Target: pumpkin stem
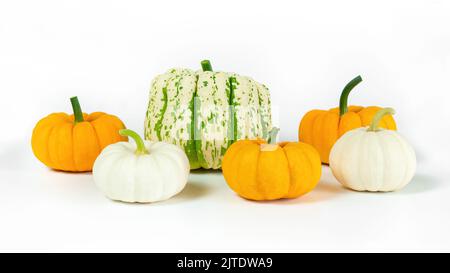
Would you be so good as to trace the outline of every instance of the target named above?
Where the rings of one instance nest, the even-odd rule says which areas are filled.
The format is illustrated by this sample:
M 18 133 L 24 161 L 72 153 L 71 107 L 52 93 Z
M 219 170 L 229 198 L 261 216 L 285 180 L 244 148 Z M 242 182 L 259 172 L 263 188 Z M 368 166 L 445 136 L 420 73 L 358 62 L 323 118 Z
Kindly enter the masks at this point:
M 123 136 L 131 137 L 136 142 L 137 148 L 135 152 L 138 155 L 147 154 L 149 153 L 145 147 L 144 143 L 141 137 L 135 132 L 129 129 L 122 129 L 118 131 L 120 135 Z
M 340 116 L 341 116 L 348 112 L 348 97 L 353 88 L 361 82 L 362 80 L 361 76 L 358 75 L 358 76 L 351 80 L 344 88 L 341 94 L 340 99 L 339 108 L 340 112 Z
M 268 142 L 268 144 L 276 144 L 276 141 L 277 135 L 280 129 L 276 127 L 273 127 L 269 133 Z
M 368 129 L 368 131 L 376 131 L 380 130 L 378 128 L 379 123 L 384 116 L 388 114 L 392 115 L 395 114 L 395 110 L 393 108 L 389 108 L 383 108 L 377 111 L 373 118 L 370 126 Z
M 204 60 L 202 61 L 201 62 L 201 66 L 203 71 L 213 71 L 211 64 L 209 60 Z
M 74 123 L 76 124 L 84 121 L 83 115 L 78 98 L 75 96 L 70 98 L 71 103 L 74 115 Z

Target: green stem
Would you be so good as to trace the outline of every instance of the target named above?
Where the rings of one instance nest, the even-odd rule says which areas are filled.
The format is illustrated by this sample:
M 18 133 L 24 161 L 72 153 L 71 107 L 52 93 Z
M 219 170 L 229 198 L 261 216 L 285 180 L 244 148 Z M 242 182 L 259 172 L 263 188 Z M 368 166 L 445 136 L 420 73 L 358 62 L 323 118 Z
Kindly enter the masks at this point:
M 392 108 L 383 108 L 379 110 L 378 110 L 374 116 L 371 123 L 370 128 L 369 126 L 368 131 L 378 131 L 378 127 L 379 123 L 384 116 L 388 114 L 392 115 L 395 114 L 395 110 Z
M 340 97 L 339 110 L 340 108 L 340 116 L 341 116 L 348 112 L 348 97 L 353 88 L 361 82 L 362 80 L 361 76 L 357 76 L 346 85 L 343 90 Z
M 137 133 L 129 129 L 122 129 L 118 131 L 121 136 L 125 136 L 133 138 L 137 145 L 137 148 L 135 152 L 138 155 L 147 154 L 149 153 L 145 147 L 144 141 L 142 139 Z
M 273 127 L 271 131 L 269 133 L 268 143 L 271 144 L 276 144 L 276 138 L 279 131 L 279 128 L 275 127 Z
M 75 96 L 76 97 L 71 97 L 70 100 L 71 102 L 74 115 L 74 124 L 85 121 L 84 120 L 83 115 L 78 98 Z
M 212 68 L 211 64 L 209 60 L 205 60 L 201 61 L 201 66 L 203 71 L 213 71 Z

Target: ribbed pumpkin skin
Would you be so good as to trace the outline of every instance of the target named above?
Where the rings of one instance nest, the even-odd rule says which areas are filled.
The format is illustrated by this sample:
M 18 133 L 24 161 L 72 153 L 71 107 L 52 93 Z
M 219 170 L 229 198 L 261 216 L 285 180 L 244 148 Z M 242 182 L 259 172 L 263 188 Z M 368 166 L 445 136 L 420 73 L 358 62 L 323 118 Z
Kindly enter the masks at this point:
M 334 176 L 345 187 L 358 191 L 382 192 L 399 190 L 408 184 L 413 177 L 416 169 L 416 158 L 414 150 L 408 142 L 400 135 L 396 131 L 381 129 L 374 132 L 369 132 L 367 128 L 359 128 L 350 131 L 343 135 L 336 143 L 333 147 L 330 154 L 330 167 Z
M 103 150 L 96 160 L 93 169 L 93 175 L 94 181 L 97 186 L 108 198 L 119 201 L 145 203 L 161 201 L 168 199 L 182 191 L 187 182 L 189 174 L 189 162 L 183 150 L 176 146 L 171 144 L 160 142 L 152 142 L 146 141 L 144 145 L 149 153 L 141 155 L 136 155 L 136 144 L 132 143 L 122 142 L 110 145 Z
M 267 143 L 262 140 L 241 140 L 231 145 L 224 157 L 222 164 L 223 175 L 230 188 L 239 195 L 247 199 L 256 200 L 272 200 L 284 198 L 295 198 L 304 194 L 310 191 L 316 186 L 320 179 L 321 173 L 321 164 L 319 155 L 313 147 L 305 143 L 291 142 L 287 142 L 279 143 L 277 149 L 273 151 L 261 151 L 261 145 Z
M 43 163 L 50 168 L 58 170 L 76 172 L 91 171 L 95 160 L 103 148 L 110 144 L 120 141 L 125 141 L 128 139 L 119 135 L 118 130 L 126 128 L 120 119 L 112 115 L 106 114 L 102 112 L 95 112 L 88 115 L 83 112 L 84 121 L 74 124 L 74 116 L 63 113 L 53 113 L 42 119 L 38 122 L 33 131 L 32 138 L 32 150 L 36 157 Z
M 316 148 L 320 155 L 322 163 L 329 164 L 329 156 L 331 149 L 336 141 L 344 134 L 349 131 L 356 128 L 367 126 L 371 123 L 373 117 L 377 111 L 381 109 L 381 107 L 375 106 L 366 107 L 356 106 L 348 106 L 348 112 L 341 116 L 339 114 L 339 108 L 333 108 L 329 110 L 312 110 L 305 114 L 300 123 L 299 128 L 299 140 L 309 144 Z M 395 121 L 391 115 L 384 116 L 379 125 L 383 128 L 393 130 L 397 129 Z

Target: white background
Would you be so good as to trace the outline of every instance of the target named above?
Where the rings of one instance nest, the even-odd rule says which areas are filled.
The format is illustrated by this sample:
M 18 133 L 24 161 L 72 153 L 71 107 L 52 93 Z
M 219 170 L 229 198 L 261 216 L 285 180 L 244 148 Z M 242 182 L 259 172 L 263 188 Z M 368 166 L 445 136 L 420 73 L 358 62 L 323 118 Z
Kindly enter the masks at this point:
M 450 122 L 450 1 L 229 1 L 17 1 L 0 1 L 0 251 L 450 251 L 450 189 L 448 185 Z M 128 127 L 142 133 L 150 82 L 154 76 L 172 67 L 199 68 L 199 61 L 206 58 L 210 59 L 215 70 L 231 71 L 250 76 L 270 87 L 274 109 L 274 118 L 281 128 L 281 140 L 296 140 L 298 124 L 303 114 L 310 109 L 336 107 L 342 86 L 359 73 L 365 79 L 350 96 L 352 104 L 390 106 L 395 108 L 399 130 L 415 147 L 418 159 L 418 172 L 410 185 L 400 192 L 381 194 L 351 192 L 341 187 L 332 176 L 328 167 L 324 167 L 321 182 L 313 192 L 297 199 L 262 203 L 246 201 L 235 195 L 227 186 L 219 172 L 198 172 L 191 175 L 187 189 L 167 202 L 145 205 L 131 205 L 107 200 L 95 187 L 90 174 L 68 174 L 49 170 L 34 158 L 30 145 L 31 132 L 36 122 L 50 112 L 71 111 L 69 97 L 78 94 L 84 112 L 105 111 L 119 116 Z

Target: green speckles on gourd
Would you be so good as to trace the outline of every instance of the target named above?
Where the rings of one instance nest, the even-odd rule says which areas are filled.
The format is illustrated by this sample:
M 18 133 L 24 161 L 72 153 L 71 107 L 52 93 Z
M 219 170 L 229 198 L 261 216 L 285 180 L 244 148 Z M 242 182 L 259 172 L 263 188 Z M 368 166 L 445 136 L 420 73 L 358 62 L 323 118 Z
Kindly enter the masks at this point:
M 183 88 L 181 87 L 180 89 L 180 85 L 181 79 L 180 79 L 175 83 L 176 89 L 176 96 L 179 96 L 180 90 Z
M 197 81 L 199 77 L 195 76 L 195 85 L 193 94 L 189 103 L 190 115 L 189 114 L 190 122 L 187 127 L 188 129 L 189 140 L 187 142 L 185 146 L 185 151 L 188 157 L 190 164 L 191 169 L 196 169 L 201 167 L 199 160 L 197 156 L 196 141 L 195 141 L 197 133 L 196 125 L 197 117 L 197 112 L 195 108 L 195 102 L 197 99 Z
M 146 139 L 150 139 L 157 140 L 158 138 L 156 130 L 154 130 L 156 124 L 162 116 L 162 112 L 164 101 L 162 89 L 167 85 L 167 79 L 171 77 L 171 74 L 167 73 L 158 76 L 153 79 L 151 87 L 149 93 L 149 98 L 150 96 L 145 122 L 145 130 L 144 134 Z
M 235 108 L 237 104 L 235 101 L 235 91 L 237 87 L 238 83 L 235 76 L 231 76 L 228 80 L 228 89 L 229 89 L 227 93 L 229 109 L 228 131 L 228 140 L 227 147 L 228 147 L 237 140 L 237 119 L 236 115 Z
M 264 85 L 256 82 L 256 84 L 258 92 L 258 97 L 260 117 L 262 128 L 262 134 L 264 139 L 266 139 L 272 127 L 271 120 L 271 105 L 270 96 L 268 88 Z
M 167 108 L 167 87 L 165 87 L 162 89 L 163 95 L 163 107 L 161 110 L 160 118 L 156 123 L 154 129 L 154 130 L 157 134 L 158 140 L 160 140 L 162 139 L 161 134 L 162 121 L 164 116 L 164 114 Z
M 227 127 L 221 124 L 228 124 L 228 99 L 226 89 L 228 74 L 221 72 L 210 72 L 206 73 L 199 72 L 199 82 L 207 81 L 208 84 L 199 86 L 198 93 L 200 103 L 199 112 L 199 117 L 202 121 L 200 124 L 199 139 L 200 149 L 197 153 L 201 153 L 205 161 L 202 165 L 203 168 L 220 168 L 223 148 L 227 149 Z
M 237 139 L 246 138 L 262 137 L 263 132 L 270 128 L 270 109 L 262 110 L 256 109 L 270 103 L 267 89 L 262 89 L 261 85 L 248 78 L 232 73 L 205 71 L 196 72 L 186 69 L 171 69 L 166 74 L 158 75 L 152 83 L 148 109 L 145 122 L 145 138 L 152 140 L 160 140 L 175 144 L 183 148 L 189 159 L 192 170 L 199 167 L 216 169 L 221 167 L 221 161 L 228 147 Z

